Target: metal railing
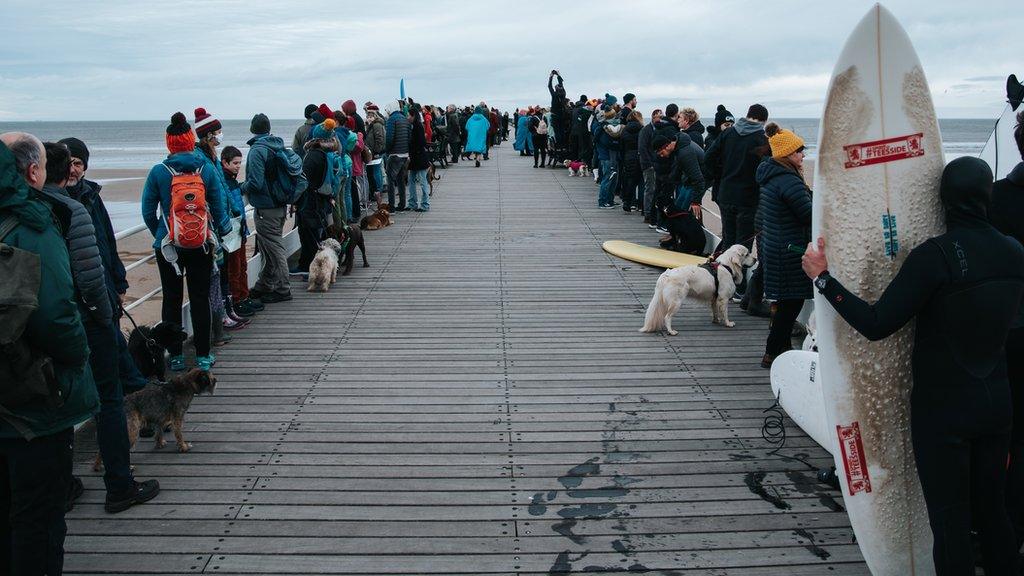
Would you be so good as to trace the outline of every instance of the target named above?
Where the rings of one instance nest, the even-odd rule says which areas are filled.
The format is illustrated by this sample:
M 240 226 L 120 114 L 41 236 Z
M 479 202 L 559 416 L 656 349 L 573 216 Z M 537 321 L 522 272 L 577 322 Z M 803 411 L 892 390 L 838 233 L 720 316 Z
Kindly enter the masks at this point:
M 283 235 L 284 246 L 287 254 L 292 254 L 299 249 L 299 243 L 297 229 L 292 229 Z M 246 280 L 251 288 L 254 284 L 262 265 L 262 256 L 258 254 L 249 259 L 249 276 Z M 148 228 L 145 223 L 140 223 L 114 234 L 115 241 L 119 241 L 133 236 L 142 232 L 148 232 Z M 162 292 L 162 286 L 158 286 L 139 298 L 124 306 L 125 311 L 130 311 L 143 304 L 158 294 Z M 147 255 L 125 266 L 126 273 L 156 259 L 156 254 L 154 250 Z M 182 326 L 191 334 L 191 324 L 189 316 L 189 302 L 184 302 L 182 311 L 183 315 Z M 245 216 L 247 221 L 254 211 L 251 207 L 246 210 Z M 247 238 L 256 236 L 255 226 L 253 226 Z

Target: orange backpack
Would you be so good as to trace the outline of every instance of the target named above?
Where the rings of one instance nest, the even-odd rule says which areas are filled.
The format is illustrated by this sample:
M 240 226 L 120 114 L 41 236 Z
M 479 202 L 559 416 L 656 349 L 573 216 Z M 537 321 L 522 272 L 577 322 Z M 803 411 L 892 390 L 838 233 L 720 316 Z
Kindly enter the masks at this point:
M 196 173 L 180 173 L 164 164 L 172 176 L 170 189 L 171 203 L 167 225 L 171 243 L 177 247 L 189 249 L 202 248 L 210 235 L 208 220 L 209 221 L 205 187 L 201 175 L 202 167 Z

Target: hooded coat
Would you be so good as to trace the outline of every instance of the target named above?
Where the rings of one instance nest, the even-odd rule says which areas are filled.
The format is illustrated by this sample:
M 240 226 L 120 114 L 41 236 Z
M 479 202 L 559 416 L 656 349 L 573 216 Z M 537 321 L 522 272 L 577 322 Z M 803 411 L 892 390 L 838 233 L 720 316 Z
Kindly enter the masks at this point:
M 465 130 L 466 134 L 466 141 L 463 150 L 466 153 L 479 153 L 483 154 L 487 149 L 487 135 L 490 128 L 490 122 L 486 111 L 479 107 L 474 112 L 467 122 Z
M 743 118 L 739 118 L 734 126 L 728 128 L 707 148 L 706 159 L 707 166 L 712 179 L 719 181 L 718 198 L 720 204 L 727 204 L 752 207 L 758 205 L 759 186 L 755 175 L 762 158 L 763 151 L 768 149 L 768 139 L 764 132 L 764 123 Z
M 127 280 L 125 268 L 117 250 L 117 244 L 109 215 L 100 195 L 102 188 L 100 184 L 83 178 L 74 186 L 65 189 L 69 196 L 81 203 L 90 215 L 96 234 L 97 246 L 99 250 L 107 276 L 109 287 L 113 294 L 125 294 L 129 286 Z M 244 202 L 241 209 L 244 211 Z
M 64 398 L 64 404 L 56 409 L 34 404 L 11 409 L 12 415 L 0 416 L 0 438 L 31 438 L 50 435 L 68 429 L 89 418 L 99 410 L 97 391 L 88 367 L 89 349 L 76 300 L 67 248 L 56 223 L 57 218 L 46 205 L 35 197 L 17 171 L 14 155 L 0 142 L 0 219 L 13 215 L 19 223 L 4 239 L 3 243 L 38 255 L 41 263 L 40 288 L 38 294 L 38 307 L 31 313 L 23 336 L 32 350 L 53 360 L 54 374 Z M 65 218 L 69 219 L 66 209 L 61 207 Z
M 384 119 L 378 114 L 368 114 L 367 127 L 365 142 L 375 158 L 380 156 L 384 153 L 386 146 L 386 132 Z
M 532 150 L 532 136 L 530 130 L 530 115 L 520 115 L 517 120 L 516 125 L 516 136 L 514 145 L 514 149 L 518 151 L 525 151 Z
M 810 240 L 812 205 L 811 192 L 801 175 L 774 159 L 767 159 L 758 166 L 756 176 L 760 189 L 760 202 L 758 212 L 760 220 L 759 258 L 764 269 L 764 296 L 771 300 L 809 299 L 813 297 L 813 286 L 802 269 L 801 261 L 802 255 L 788 250 L 789 245 L 805 247 Z

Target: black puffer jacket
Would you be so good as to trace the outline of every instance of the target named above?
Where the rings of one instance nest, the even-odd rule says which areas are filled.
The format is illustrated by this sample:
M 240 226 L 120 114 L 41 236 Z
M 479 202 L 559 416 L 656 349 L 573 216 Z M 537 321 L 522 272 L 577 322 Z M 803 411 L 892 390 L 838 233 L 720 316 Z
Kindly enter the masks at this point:
M 760 203 L 758 213 L 760 224 L 759 256 L 764 269 L 764 287 L 765 297 L 774 300 L 799 299 L 809 299 L 813 297 L 813 285 L 801 268 L 801 254 L 787 250 L 790 244 L 804 249 L 810 240 L 812 209 L 811 191 L 797 172 L 773 159 L 767 159 L 758 166 L 756 176 L 760 189 Z
M 671 140 L 675 140 L 679 132 L 678 124 L 674 120 L 660 119 L 654 126 L 654 135 L 652 141 L 654 136 L 661 135 Z M 656 174 L 660 178 L 666 178 L 670 175 L 673 163 L 673 156 L 671 155 L 666 158 L 662 158 L 652 151 L 652 159 Z
M 64 235 L 69 252 L 72 274 L 83 319 L 101 326 L 110 326 L 113 316 L 111 298 L 107 285 L 106 273 L 97 244 L 95 230 L 91 216 L 82 204 L 66 195 L 63 189 L 54 185 L 45 185 L 41 195 L 50 202 L 62 204 L 70 210 L 71 216 L 69 227 Z

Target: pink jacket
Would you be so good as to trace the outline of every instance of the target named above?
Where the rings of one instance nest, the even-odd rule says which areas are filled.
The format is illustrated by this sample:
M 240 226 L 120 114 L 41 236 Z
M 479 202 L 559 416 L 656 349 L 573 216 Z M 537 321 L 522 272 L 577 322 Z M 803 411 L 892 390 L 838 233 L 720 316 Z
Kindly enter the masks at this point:
M 363 136 L 363 133 L 357 133 L 357 144 L 349 154 L 352 160 L 352 172 L 353 176 L 358 177 L 364 175 L 364 163 L 362 157 L 362 152 L 365 147 Z

